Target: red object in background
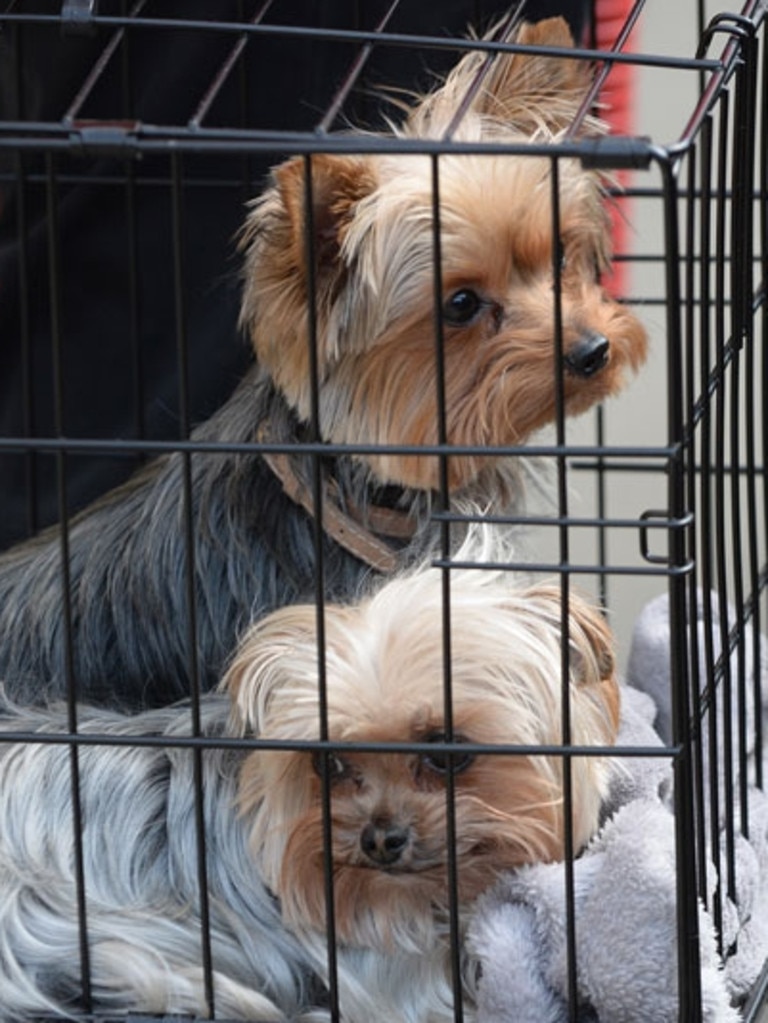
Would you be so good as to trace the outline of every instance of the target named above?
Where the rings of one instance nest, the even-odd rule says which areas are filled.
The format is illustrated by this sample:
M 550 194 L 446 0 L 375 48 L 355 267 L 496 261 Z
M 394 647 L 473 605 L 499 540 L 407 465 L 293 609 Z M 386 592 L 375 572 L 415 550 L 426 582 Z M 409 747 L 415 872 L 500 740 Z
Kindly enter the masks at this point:
M 624 135 L 634 135 L 635 66 L 625 63 L 618 63 L 613 65 L 600 92 L 601 118 L 609 125 L 611 134 Z M 609 51 L 614 47 L 616 39 L 622 29 L 633 6 L 632 0 L 594 0 L 595 45 L 597 49 Z M 610 207 L 614 253 L 617 257 L 626 255 L 631 218 L 629 209 L 630 201 L 627 197 L 619 197 L 611 200 Z M 628 286 L 628 268 L 626 263 L 617 260 L 604 278 L 605 287 L 614 295 L 621 296 L 626 294 Z M 621 171 L 614 174 L 614 182 L 624 189 L 629 185 L 630 172 Z M 629 47 L 625 45 L 622 52 L 632 48 L 630 36 Z

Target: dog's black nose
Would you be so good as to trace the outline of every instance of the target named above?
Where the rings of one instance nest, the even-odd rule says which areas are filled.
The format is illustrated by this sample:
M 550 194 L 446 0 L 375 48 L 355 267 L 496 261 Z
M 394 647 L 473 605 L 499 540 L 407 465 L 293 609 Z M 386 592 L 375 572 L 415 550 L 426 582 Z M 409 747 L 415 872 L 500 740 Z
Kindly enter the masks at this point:
M 564 359 L 566 366 L 573 374 L 585 378 L 589 378 L 601 370 L 607 364 L 610 346 L 608 339 L 598 333 L 587 333 L 573 346 Z
M 361 833 L 360 844 L 363 853 L 373 862 L 382 866 L 388 866 L 397 862 L 402 856 L 410 841 L 410 833 L 409 829 L 382 818 L 366 825 Z

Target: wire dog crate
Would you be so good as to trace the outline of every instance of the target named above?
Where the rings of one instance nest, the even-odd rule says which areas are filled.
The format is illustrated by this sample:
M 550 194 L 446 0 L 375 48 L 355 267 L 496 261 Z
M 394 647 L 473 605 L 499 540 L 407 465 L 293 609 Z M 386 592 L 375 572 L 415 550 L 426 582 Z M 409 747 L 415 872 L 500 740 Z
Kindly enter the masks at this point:
M 503 12 L 480 5 L 446 5 L 444 14 L 413 2 L 316 4 L 150 0 L 8 0 L 0 14 L 0 387 L 1 545 L 9 546 L 57 522 L 65 594 L 69 535 L 74 514 L 155 456 L 182 450 L 189 463 L 217 443 L 190 440 L 191 426 L 214 413 L 246 370 L 247 351 L 238 332 L 239 264 L 233 239 L 270 166 L 291 155 L 401 151 L 404 144 L 342 132 L 346 125 L 382 126 L 381 84 L 424 89 L 470 45 L 462 35 L 468 19 L 483 26 Z M 551 146 L 552 167 L 573 155 L 618 182 L 614 289 L 640 313 L 652 341 L 649 365 L 620 397 L 578 421 L 565 420 L 561 403 L 553 428 L 514 454 L 552 463 L 556 508 L 527 518 L 536 554 L 519 567 L 596 592 L 615 627 L 622 664 L 637 682 L 646 669 L 630 639 L 649 599 L 663 597 L 660 658 L 665 682 L 653 692 L 667 721 L 663 747 L 616 747 L 622 761 L 660 760 L 672 768 L 675 851 L 673 956 L 678 1020 L 705 1020 L 700 937 L 703 906 L 724 968 L 753 956 L 727 989 L 747 1021 L 764 1019 L 768 973 L 753 961 L 760 944 L 742 910 L 746 854 L 763 869 L 749 882 L 767 887 L 768 855 L 762 863 L 763 720 L 768 541 L 766 300 L 768 66 L 765 60 L 765 2 L 748 0 L 740 11 L 716 14 L 701 3 L 674 7 L 638 0 L 598 36 L 599 11 L 572 6 L 585 44 L 575 52 L 595 63 L 595 86 L 588 103 L 599 103 L 622 75 L 630 75 L 639 112 L 625 133 Z M 566 871 L 565 1013 L 570 1021 L 598 1019 L 579 985 L 579 916 L 572 865 Z M 55 736 L 1 732 L 2 742 L 67 743 L 72 751 L 73 805 L 78 832 L 79 750 L 101 741 L 78 733 L 76 672 L 66 643 L 69 727 Z M 192 704 L 190 735 L 178 741 L 198 765 L 215 740 L 200 735 L 194 596 L 190 592 L 188 629 Z M 75 1018 L 112 1020 L 91 1001 L 87 888 L 81 862 L 78 903 L 82 991 Z M 197 831 L 202 929 L 200 961 L 215 1014 L 210 941 L 206 936 L 206 838 L 199 794 Z M 460 146 L 410 145 L 435 160 Z M 521 12 L 532 19 L 550 13 L 549 5 L 529 3 Z M 664 19 L 663 46 L 651 45 L 652 25 Z M 67 596 L 60 603 L 64 632 L 72 623 Z M 453 921 L 454 977 L 461 957 Z M 434 451 L 445 465 L 452 449 L 438 443 Z M 673 120 L 658 129 L 656 104 Z M 325 453 L 308 441 L 306 449 L 318 463 Z

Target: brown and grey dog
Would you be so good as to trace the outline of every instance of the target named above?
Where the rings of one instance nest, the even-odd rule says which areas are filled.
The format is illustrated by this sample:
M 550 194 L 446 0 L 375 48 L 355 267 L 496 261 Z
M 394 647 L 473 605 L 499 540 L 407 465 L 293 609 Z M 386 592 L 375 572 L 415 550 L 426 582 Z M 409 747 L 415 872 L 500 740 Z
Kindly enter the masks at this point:
M 445 440 L 463 449 L 447 459 L 444 477 L 454 510 L 511 508 L 520 500 L 519 460 L 492 456 L 492 447 L 518 445 L 556 417 L 559 394 L 565 414 L 579 414 L 618 390 L 646 356 L 646 334 L 637 318 L 601 288 L 598 277 L 609 256 L 609 234 L 600 179 L 575 158 L 559 158 L 558 224 L 554 223 L 551 161 L 540 148 L 561 141 L 590 84 L 586 68 L 566 55 L 503 52 L 494 58 L 473 50 L 462 59 L 440 87 L 417 101 L 390 134 L 404 150 L 412 140 L 454 140 L 478 152 L 444 152 L 439 156 L 440 302 L 436 302 L 434 163 L 429 155 L 387 149 L 374 155 L 331 153 L 289 160 L 274 170 L 269 188 L 252 205 L 242 234 L 246 272 L 241 318 L 256 354 L 255 365 L 224 407 L 193 434 L 194 443 L 221 443 L 226 449 L 163 457 L 76 517 L 69 536 L 71 659 L 66 650 L 61 544 L 54 530 L 0 558 L 0 674 L 12 698 L 25 703 L 64 693 L 68 670 L 82 699 L 148 707 L 188 694 L 194 675 L 209 689 L 246 624 L 275 608 L 313 597 L 317 588 L 316 502 L 322 510 L 323 587 L 330 600 L 350 595 L 368 572 L 397 570 L 428 551 L 437 533 L 429 513 L 441 479 L 438 456 L 417 450 L 439 440 L 436 353 L 440 341 Z M 519 28 L 516 43 L 567 48 L 572 43 L 564 21 L 552 19 Z M 309 423 L 316 423 L 320 441 L 357 449 L 320 459 L 320 479 L 314 476 L 312 453 L 292 446 L 314 439 Z M 185 523 L 194 539 L 194 559 L 186 558 Z M 190 594 L 194 595 L 196 644 L 191 645 Z M 184 495 L 187 465 L 191 476 L 189 509 Z M 318 378 L 313 392 L 312 345 Z M 583 132 L 600 130 L 588 119 Z

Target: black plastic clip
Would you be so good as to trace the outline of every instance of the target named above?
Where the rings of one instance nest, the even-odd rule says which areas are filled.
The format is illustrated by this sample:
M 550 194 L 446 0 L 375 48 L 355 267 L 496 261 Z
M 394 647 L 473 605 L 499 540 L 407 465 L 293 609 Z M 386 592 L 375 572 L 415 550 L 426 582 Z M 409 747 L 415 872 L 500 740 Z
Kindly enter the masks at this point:
M 94 16 L 98 14 L 98 0 L 63 0 L 61 10 L 62 28 L 63 34 L 76 34 L 81 35 L 94 33 L 95 28 L 93 21 Z
M 584 169 L 607 170 L 633 169 L 642 170 L 648 169 L 652 160 L 653 149 L 650 138 L 643 136 L 607 136 L 591 139 L 579 140 L 579 155 Z

